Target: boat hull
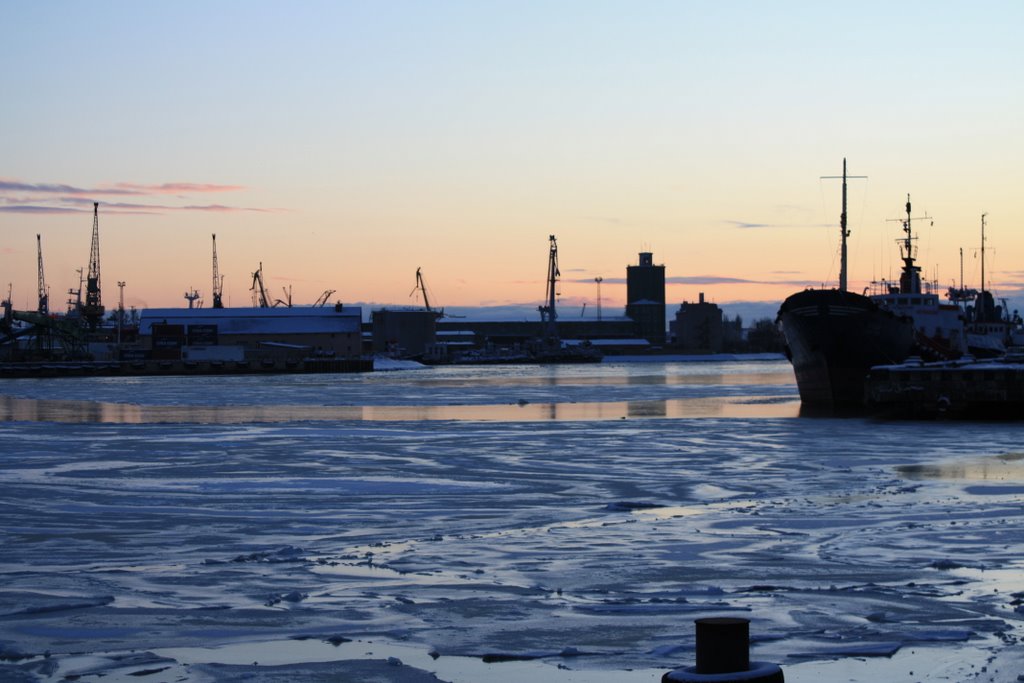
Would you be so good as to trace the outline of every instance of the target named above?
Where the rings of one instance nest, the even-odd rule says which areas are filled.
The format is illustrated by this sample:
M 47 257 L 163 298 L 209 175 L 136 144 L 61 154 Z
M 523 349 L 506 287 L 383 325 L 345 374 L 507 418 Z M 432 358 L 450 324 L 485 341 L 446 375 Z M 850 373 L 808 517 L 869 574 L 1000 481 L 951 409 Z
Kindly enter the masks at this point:
M 781 305 L 778 316 L 796 378 L 802 406 L 805 412 L 839 413 L 860 412 L 865 409 L 865 381 L 871 366 L 899 363 L 911 355 L 914 345 L 914 326 L 910 319 L 896 315 L 882 308 L 865 296 L 838 290 L 807 290 L 788 297 Z

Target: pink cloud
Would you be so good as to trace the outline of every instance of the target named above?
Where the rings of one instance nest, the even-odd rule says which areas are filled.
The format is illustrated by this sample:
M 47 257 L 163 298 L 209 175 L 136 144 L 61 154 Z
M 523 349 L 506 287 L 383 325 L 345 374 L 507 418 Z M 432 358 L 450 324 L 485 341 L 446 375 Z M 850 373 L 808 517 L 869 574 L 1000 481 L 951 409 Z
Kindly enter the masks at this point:
M 140 197 L 174 195 L 178 199 L 184 199 L 189 195 L 244 191 L 246 186 L 224 184 L 177 182 L 158 184 L 144 184 L 123 182 L 87 188 L 57 183 L 27 183 L 16 179 L 0 178 L 0 211 L 11 213 L 40 214 L 59 214 L 91 210 L 91 204 L 98 197 L 108 196 L 119 197 Z M 112 213 L 155 214 L 184 211 L 222 213 L 249 212 L 282 212 L 286 209 L 229 206 L 222 204 L 190 204 L 184 205 L 150 204 L 114 201 L 110 202 L 101 202 L 103 210 Z
M 55 214 L 78 213 L 85 210 L 69 207 L 26 205 L 10 205 L 0 206 L 0 212 L 5 213 L 44 214 Z
M 129 183 L 116 183 L 113 187 L 118 190 L 123 190 L 138 194 L 180 194 L 203 193 L 232 192 L 246 190 L 246 186 L 230 185 L 222 185 L 206 183 L 180 183 L 167 183 L 156 185 L 149 185 Z
M 88 196 L 121 195 L 136 196 L 170 194 L 197 194 L 241 191 L 247 189 L 243 186 L 206 183 L 190 183 L 182 182 L 158 184 L 142 184 L 122 182 L 90 188 L 84 188 L 58 183 L 29 183 L 12 179 L 0 179 L 0 192 L 28 192 L 44 194 L 58 194 L 77 197 Z

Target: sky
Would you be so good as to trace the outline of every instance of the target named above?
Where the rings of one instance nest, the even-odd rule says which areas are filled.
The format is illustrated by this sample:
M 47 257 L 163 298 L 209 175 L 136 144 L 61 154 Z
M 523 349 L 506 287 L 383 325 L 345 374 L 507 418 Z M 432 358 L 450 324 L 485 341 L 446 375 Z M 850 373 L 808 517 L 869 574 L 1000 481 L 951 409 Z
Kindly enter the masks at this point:
M 5 67 L 0 108 L 0 281 L 18 309 L 36 308 L 36 234 L 40 234 L 51 309 L 60 307 L 89 261 L 93 201 L 99 202 L 102 303 L 114 308 L 122 280 L 126 307 L 185 306 L 184 292 L 194 288 L 211 302 L 211 235 L 215 233 L 226 305 L 250 306 L 252 275 L 261 264 L 270 296 L 309 304 L 330 288 L 333 300 L 415 306 L 415 269 L 421 268 L 435 306 L 538 306 L 544 298 L 549 234 L 558 237 L 562 309 L 596 311 L 598 276 L 604 312 L 620 312 L 625 303 L 625 270 L 645 250 L 667 268 L 669 308 L 700 295 L 725 307 L 759 301 L 769 308 L 803 287 L 834 286 L 838 278 L 840 182 L 843 158 L 849 162 L 849 190 L 851 290 L 898 275 L 900 220 L 910 194 L 921 267 L 942 290 L 960 280 L 960 248 L 966 286 L 980 285 L 981 214 L 986 213 L 986 282 L 998 295 L 1024 301 L 1024 169 L 1024 46 L 1019 39 L 1023 2 L 725 2 L 479 1 L 472 2 L 96 2 L 0 3 L 0 60 Z

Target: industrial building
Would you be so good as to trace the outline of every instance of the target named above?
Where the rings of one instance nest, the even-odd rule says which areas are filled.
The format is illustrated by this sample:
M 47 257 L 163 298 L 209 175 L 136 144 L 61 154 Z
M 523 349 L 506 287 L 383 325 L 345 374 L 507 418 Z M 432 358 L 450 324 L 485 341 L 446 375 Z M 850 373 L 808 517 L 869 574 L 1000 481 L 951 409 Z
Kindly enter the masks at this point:
M 420 357 L 437 343 L 437 323 L 440 313 L 430 310 L 379 309 L 371 312 L 372 351 L 376 354 L 386 354 L 393 357 Z
M 706 302 L 703 291 L 697 303 L 683 302 L 676 313 L 674 320 L 670 321 L 669 327 L 674 346 L 687 351 L 717 353 L 723 351 L 723 329 L 722 310 L 715 304 Z
M 627 266 L 627 296 L 626 315 L 635 322 L 634 331 L 635 335 L 648 340 L 652 346 L 664 346 L 666 338 L 665 330 L 666 316 L 665 265 L 654 265 L 652 252 L 640 252 L 638 265 Z
M 337 305 L 321 307 L 229 308 L 202 308 L 144 309 L 140 315 L 138 351 L 153 359 L 230 360 L 270 359 L 283 356 L 301 358 L 316 356 L 348 359 L 361 357 L 361 307 Z

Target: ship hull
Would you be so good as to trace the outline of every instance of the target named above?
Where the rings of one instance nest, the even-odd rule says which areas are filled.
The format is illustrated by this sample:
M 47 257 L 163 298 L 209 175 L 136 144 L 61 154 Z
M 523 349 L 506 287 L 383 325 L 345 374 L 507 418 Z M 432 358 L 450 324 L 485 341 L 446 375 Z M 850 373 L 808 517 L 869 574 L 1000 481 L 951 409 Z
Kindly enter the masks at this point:
M 837 290 L 807 290 L 790 296 L 781 305 L 778 316 L 793 365 L 803 410 L 808 413 L 837 413 L 862 412 L 865 408 L 865 381 L 871 366 L 903 362 L 911 354 L 914 344 L 914 329 L 912 321 L 881 308 L 868 298 L 854 293 Z

